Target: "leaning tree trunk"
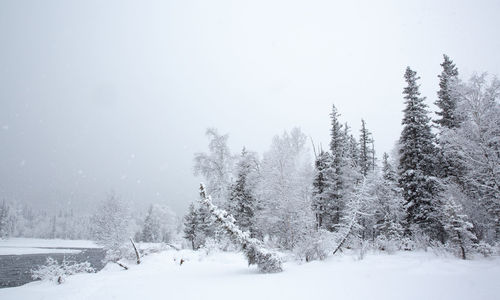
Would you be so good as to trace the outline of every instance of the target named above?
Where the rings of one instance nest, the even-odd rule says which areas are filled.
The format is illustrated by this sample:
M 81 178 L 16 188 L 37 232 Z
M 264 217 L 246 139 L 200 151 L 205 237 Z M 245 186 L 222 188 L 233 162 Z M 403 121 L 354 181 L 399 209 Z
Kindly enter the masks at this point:
M 134 242 L 132 238 L 130 238 L 130 240 L 134 249 L 136 255 L 137 263 L 138 264 L 142 263 L 141 262 L 140 255 L 135 243 Z
M 248 260 L 249 265 L 252 264 L 256 264 L 261 272 L 267 273 L 282 272 L 282 263 L 279 257 L 274 253 L 264 248 L 260 241 L 251 237 L 249 232 L 243 232 L 235 223 L 234 217 L 224 210 L 216 207 L 212 202 L 210 196 L 206 194 L 203 184 L 200 184 L 200 204 L 207 208 L 211 214 L 215 219 L 215 223 L 227 233 L 232 240 L 241 246 Z

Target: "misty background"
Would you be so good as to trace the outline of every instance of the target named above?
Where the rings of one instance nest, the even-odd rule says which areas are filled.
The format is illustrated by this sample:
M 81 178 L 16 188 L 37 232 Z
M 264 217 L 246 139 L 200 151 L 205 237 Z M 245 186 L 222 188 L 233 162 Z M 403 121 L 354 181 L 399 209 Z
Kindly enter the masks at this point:
M 29 204 L 39 207 L 90 209 L 112 191 L 141 208 L 153 203 L 167 204 L 180 214 L 196 198 L 199 179 L 193 176 L 193 153 L 207 150 L 206 127 L 217 127 L 221 133 L 230 133 L 229 143 L 233 152 L 238 153 L 243 146 L 261 153 L 267 149 L 274 135 L 298 126 L 318 144 L 327 145 L 329 140 L 329 114 L 333 102 L 357 136 L 362 116 L 373 133 L 378 157 L 385 151 L 391 150 L 401 131 L 403 74 L 408 64 L 421 76 L 421 89 L 430 106 L 435 101 L 442 54 L 446 53 L 454 60 L 465 79 L 475 71 L 487 70 L 498 75 L 500 69 L 500 40 L 498 36 L 500 3 L 496 1 L 377 1 L 240 1 L 17 1 L 3 0 L 0 4 L 0 199 Z

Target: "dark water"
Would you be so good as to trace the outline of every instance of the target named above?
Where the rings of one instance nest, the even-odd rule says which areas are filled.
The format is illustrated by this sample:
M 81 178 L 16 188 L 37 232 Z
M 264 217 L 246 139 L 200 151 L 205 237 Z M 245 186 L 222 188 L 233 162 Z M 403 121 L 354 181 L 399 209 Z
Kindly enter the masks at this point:
M 102 249 L 94 248 L 63 248 L 66 249 L 76 249 L 82 251 L 79 253 L 53 253 L 35 254 L 13 255 L 0 255 L 0 288 L 15 287 L 34 281 L 31 277 L 31 270 L 45 264 L 48 257 L 51 257 L 61 263 L 64 259 L 67 261 L 73 261 L 78 263 L 88 261 L 95 270 L 98 271 L 104 267 L 102 260 L 104 259 L 105 253 Z

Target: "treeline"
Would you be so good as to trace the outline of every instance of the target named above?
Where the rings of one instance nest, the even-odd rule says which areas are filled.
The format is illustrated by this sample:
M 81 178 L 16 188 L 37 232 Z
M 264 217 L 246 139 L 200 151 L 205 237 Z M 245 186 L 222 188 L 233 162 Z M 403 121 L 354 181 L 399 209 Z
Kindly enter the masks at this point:
M 20 237 L 54 239 L 84 239 L 100 241 L 111 239 L 123 242 L 132 237 L 137 241 L 150 242 L 170 242 L 180 230 L 179 226 L 180 222 L 175 214 L 169 207 L 155 204 L 150 206 L 147 212 L 131 210 L 128 204 L 115 195 L 110 195 L 98 204 L 94 213 L 86 214 L 78 214 L 70 210 L 61 210 L 57 212 L 34 209 L 28 205 L 14 205 L 5 201 L 0 204 L 0 238 L 15 237 Z
M 362 119 L 360 133 L 354 133 L 348 125 L 342 122 L 335 106 L 331 110 L 330 143 L 328 149 L 314 149 L 314 160 L 308 150 L 309 139 L 297 128 L 274 137 L 270 149 L 261 156 L 244 148 L 239 155 L 232 154 L 227 144 L 228 136 L 219 134 L 215 129 L 206 130 L 209 141 L 209 152 L 195 154 L 195 174 L 204 178 L 208 192 L 214 200 L 215 204 L 231 213 L 237 225 L 252 236 L 263 241 L 270 247 L 294 251 L 298 256 L 307 260 L 322 258 L 345 248 L 363 249 L 372 248 L 389 251 L 433 247 L 449 249 L 465 259 L 470 252 L 489 254 L 494 251 L 500 239 L 500 112 L 499 103 L 500 83 L 496 78 L 490 79 L 485 75 L 475 75 L 465 82 L 460 79 L 456 65 L 445 54 L 441 72 L 438 76 L 440 88 L 435 103 L 438 108 L 433 121 L 424 98 L 420 94 L 417 73 L 408 67 L 404 75 L 406 85 L 402 91 L 405 105 L 401 135 L 392 158 L 385 152 L 379 160 L 376 156 L 373 136 Z M 222 244 L 224 240 L 213 225 L 209 212 L 193 203 L 184 219 L 184 235 L 194 250 L 214 241 Z

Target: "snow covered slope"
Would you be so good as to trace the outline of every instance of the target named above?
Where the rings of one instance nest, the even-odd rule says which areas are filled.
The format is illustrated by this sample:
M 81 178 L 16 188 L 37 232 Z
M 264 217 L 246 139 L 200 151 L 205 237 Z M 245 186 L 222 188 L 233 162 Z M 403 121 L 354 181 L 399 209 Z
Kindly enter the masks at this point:
M 275 274 L 260 274 L 255 267 L 247 267 L 243 254 L 231 253 L 217 253 L 208 255 L 198 252 L 184 250 L 163 252 L 145 257 L 141 265 L 131 265 L 130 270 L 126 271 L 115 265 L 109 265 L 98 274 L 83 274 L 70 277 L 61 286 L 48 282 L 35 282 L 21 287 L 0 289 L 0 300 L 41 299 L 89 299 L 93 300 L 106 299 L 218 299 L 418 299 L 497 299 L 500 294 L 500 258 L 464 261 L 453 258 L 436 257 L 433 253 L 400 253 L 393 255 L 378 254 L 368 255 L 362 260 L 357 260 L 352 256 L 345 255 L 331 258 L 326 261 L 304 264 L 286 263 L 284 272 Z M 185 261 L 182 266 L 178 263 L 182 257 Z

